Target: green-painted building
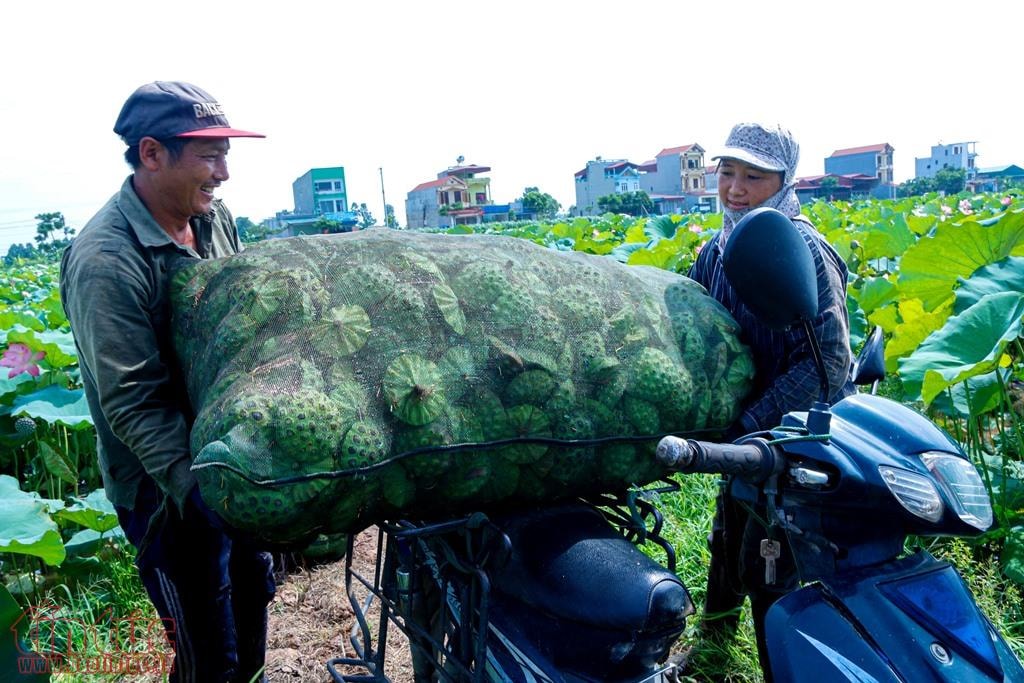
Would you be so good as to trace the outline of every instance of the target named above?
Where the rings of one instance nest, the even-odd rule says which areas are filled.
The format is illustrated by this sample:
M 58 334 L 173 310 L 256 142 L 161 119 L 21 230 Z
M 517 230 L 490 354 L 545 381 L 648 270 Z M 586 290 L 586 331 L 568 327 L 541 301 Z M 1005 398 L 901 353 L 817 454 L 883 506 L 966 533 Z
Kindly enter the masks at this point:
M 296 214 L 302 215 L 335 218 L 334 214 L 340 214 L 349 210 L 344 167 L 312 168 L 293 182 L 293 192 Z
M 294 211 L 280 211 L 268 222 L 277 237 L 286 237 L 304 234 L 315 234 L 323 232 L 322 219 L 334 220 L 339 226 L 341 231 L 348 231 L 353 229 L 358 220 L 357 214 L 349 210 L 344 167 L 312 168 L 293 182 Z

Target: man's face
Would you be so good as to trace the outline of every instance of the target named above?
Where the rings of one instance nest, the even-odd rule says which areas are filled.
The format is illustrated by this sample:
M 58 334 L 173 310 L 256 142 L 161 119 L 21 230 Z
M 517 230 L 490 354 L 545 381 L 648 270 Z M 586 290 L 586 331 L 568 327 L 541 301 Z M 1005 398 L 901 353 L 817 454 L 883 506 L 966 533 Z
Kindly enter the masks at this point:
M 718 173 L 718 184 L 719 196 L 724 207 L 736 211 L 756 208 L 782 188 L 781 173 L 766 171 L 737 160 L 725 159 L 720 162 Z
M 162 177 L 160 183 L 164 200 L 170 210 L 186 218 L 207 213 L 211 210 L 216 188 L 229 178 L 226 161 L 226 156 L 230 146 L 228 138 L 190 139 L 185 145 L 179 158 L 175 160 L 167 159 L 167 163 L 162 169 Z

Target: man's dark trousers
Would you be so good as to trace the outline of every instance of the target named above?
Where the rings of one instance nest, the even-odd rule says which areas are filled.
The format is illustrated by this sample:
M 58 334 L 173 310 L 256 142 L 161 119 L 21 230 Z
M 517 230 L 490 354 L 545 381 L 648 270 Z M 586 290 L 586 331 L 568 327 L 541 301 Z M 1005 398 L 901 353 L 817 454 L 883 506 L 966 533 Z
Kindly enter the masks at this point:
M 213 527 L 204 514 L 189 500 L 182 516 L 151 479 L 147 478 L 140 484 L 134 509 L 116 508 L 123 529 L 128 539 L 138 550 L 136 561 L 142 581 L 160 616 L 166 625 L 175 650 L 175 664 L 169 680 L 175 683 L 250 681 L 264 665 L 267 627 L 267 607 L 275 592 L 271 556 L 244 541 L 230 538 L 221 530 Z

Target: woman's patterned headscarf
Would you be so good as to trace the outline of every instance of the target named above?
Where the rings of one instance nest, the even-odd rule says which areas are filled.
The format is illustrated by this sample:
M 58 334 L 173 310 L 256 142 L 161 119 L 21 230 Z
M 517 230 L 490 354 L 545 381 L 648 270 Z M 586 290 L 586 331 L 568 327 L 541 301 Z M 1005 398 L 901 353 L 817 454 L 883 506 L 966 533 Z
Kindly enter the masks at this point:
M 734 159 L 764 170 L 783 173 L 782 188 L 758 206 L 776 209 L 790 217 L 798 215 L 801 207 L 795 191 L 796 181 L 795 175 L 799 159 L 799 148 L 790 131 L 777 125 L 766 126 L 752 123 L 743 123 L 735 125 L 727 139 L 724 150 L 712 159 Z M 738 211 L 724 208 L 723 233 L 719 243 L 720 248 L 724 246 L 735 224 L 749 211 L 756 207 L 751 207 Z

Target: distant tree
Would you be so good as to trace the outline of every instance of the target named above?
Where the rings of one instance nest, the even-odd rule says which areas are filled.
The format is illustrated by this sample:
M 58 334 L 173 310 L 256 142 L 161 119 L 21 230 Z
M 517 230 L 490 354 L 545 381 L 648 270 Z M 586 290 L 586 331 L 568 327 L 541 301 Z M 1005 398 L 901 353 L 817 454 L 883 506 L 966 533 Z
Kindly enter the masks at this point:
M 599 209 L 605 212 L 612 213 L 622 213 L 622 196 L 618 194 L 611 194 L 597 198 L 597 204 Z
M 12 244 L 9 248 L 7 253 L 4 257 L 4 261 L 6 265 L 11 265 L 18 259 L 32 259 L 39 255 L 39 251 L 30 243 L 24 243 L 22 244 Z
M 71 239 L 75 233 L 74 229 L 67 226 L 62 212 L 41 213 L 35 216 L 38 222 L 34 239 L 40 252 L 49 253 L 60 252 L 71 243 Z
M 899 196 L 906 197 L 922 195 L 936 190 L 936 184 L 934 178 L 921 177 L 908 180 L 900 184 L 897 189 Z
M 358 218 L 358 226 L 362 229 L 372 227 L 375 223 L 375 219 L 365 203 L 359 203 L 353 202 L 351 206 L 351 211 L 357 214 Z
M 394 208 L 391 204 L 385 204 L 385 226 L 394 229 L 399 227 Z
M 525 213 L 531 213 L 540 218 L 549 218 L 555 216 L 561 207 L 560 203 L 553 198 L 550 194 L 541 192 L 537 187 L 526 187 L 520 200 Z
M 966 171 L 961 168 L 943 168 L 937 172 L 934 179 L 935 183 L 935 190 L 944 192 L 948 195 L 956 194 L 965 190 L 966 180 Z
M 839 185 L 839 180 L 834 176 L 829 175 L 821 179 L 819 186 L 821 191 L 821 195 L 831 197 L 834 192 Z
M 606 195 L 597 199 L 598 206 L 602 211 L 614 213 L 622 213 L 634 216 L 648 215 L 653 212 L 654 205 L 648 194 L 643 191 Z
M 242 242 L 247 243 L 252 243 L 264 240 L 268 237 L 271 232 L 270 228 L 266 223 L 257 224 L 246 217 L 237 217 L 236 224 Z

